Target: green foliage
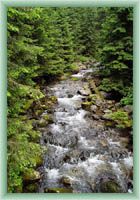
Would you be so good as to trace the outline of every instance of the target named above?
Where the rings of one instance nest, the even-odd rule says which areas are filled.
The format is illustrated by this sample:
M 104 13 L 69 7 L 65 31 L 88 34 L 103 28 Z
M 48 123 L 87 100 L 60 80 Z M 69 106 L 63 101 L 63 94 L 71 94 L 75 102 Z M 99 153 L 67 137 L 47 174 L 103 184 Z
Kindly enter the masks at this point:
M 104 90 L 102 91 L 110 92 L 111 90 L 120 91 L 118 92 L 123 93 L 124 87 L 123 82 L 120 80 L 113 80 L 106 78 L 104 78 L 101 85 L 100 85 L 99 89 Z
M 100 26 L 100 37 L 101 45 L 99 45 L 99 54 L 102 62 L 105 67 L 104 69 L 100 71 L 100 73 L 103 77 L 107 77 L 103 81 L 101 87 L 103 89 L 106 91 L 111 91 L 112 89 L 119 92 L 125 96 L 122 100 L 122 104 L 132 103 L 132 88 L 133 66 L 133 38 L 132 40 L 133 34 L 133 12 L 132 8 L 102 8 L 102 12 L 106 13 L 106 15 L 104 19 L 104 23 Z M 124 88 L 129 88 L 127 95 L 126 93 L 126 89 Z
M 120 101 L 122 105 L 132 105 L 133 103 L 133 94 L 132 90 L 133 92 L 132 86 L 130 87 L 126 87 L 124 91 L 124 97 L 120 100 L 122 101 Z
M 120 109 L 121 110 L 118 110 L 115 112 L 107 114 L 106 115 L 108 118 L 113 120 L 114 122 L 115 120 L 116 126 L 116 127 L 121 128 L 125 128 L 132 127 L 132 120 L 129 118 L 128 113 Z
M 32 121 L 27 120 L 25 116 L 23 116 L 19 119 L 20 118 L 11 118 L 8 122 L 8 139 L 9 137 L 8 144 L 8 191 L 10 192 L 14 192 L 18 190 L 18 189 L 22 184 L 22 173 L 27 169 L 36 167 L 37 163 L 37 159 L 42 155 L 42 151 L 39 144 L 32 142 L 32 141 L 36 135 L 36 137 L 38 136 L 39 138 L 39 133 L 33 130 L 32 123 Z

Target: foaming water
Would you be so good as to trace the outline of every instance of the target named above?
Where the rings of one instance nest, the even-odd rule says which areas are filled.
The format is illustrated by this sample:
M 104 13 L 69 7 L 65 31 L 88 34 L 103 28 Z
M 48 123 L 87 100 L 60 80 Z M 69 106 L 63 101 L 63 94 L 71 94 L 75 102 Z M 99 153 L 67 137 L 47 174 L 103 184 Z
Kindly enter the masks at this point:
M 53 118 L 53 123 L 49 125 L 48 132 L 49 133 L 43 134 L 44 140 L 47 141 L 47 152 L 44 158 L 44 166 L 43 177 L 40 186 L 39 191 L 44 193 L 46 189 L 53 188 L 72 188 L 73 192 L 76 193 L 101 192 L 97 190 L 102 181 L 116 181 L 120 186 L 122 192 L 127 192 L 132 193 L 131 178 L 128 174 L 132 171 L 133 165 L 133 160 L 132 153 L 121 144 L 118 132 L 114 129 L 109 128 L 105 131 L 102 123 L 99 125 L 98 121 L 91 120 L 89 112 L 85 111 L 81 106 L 83 96 L 78 94 L 78 91 L 84 87 L 83 83 L 81 79 L 93 71 L 91 68 L 87 70 L 82 70 L 77 74 L 71 76 L 74 77 L 79 77 L 78 81 L 67 80 L 61 82 L 50 89 L 52 94 L 58 97 L 58 102 L 55 108 Z

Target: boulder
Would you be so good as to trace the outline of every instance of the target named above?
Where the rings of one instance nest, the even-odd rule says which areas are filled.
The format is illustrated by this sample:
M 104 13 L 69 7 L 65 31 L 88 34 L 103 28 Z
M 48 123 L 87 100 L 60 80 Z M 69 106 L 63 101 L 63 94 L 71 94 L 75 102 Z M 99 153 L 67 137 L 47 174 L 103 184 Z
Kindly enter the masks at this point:
M 124 109 L 123 107 L 124 111 L 125 111 L 129 114 L 131 114 L 133 112 L 133 108 L 132 105 L 126 105 L 125 107 L 124 105 Z
M 97 108 L 97 106 L 96 105 L 92 105 L 90 108 L 92 112 L 96 112 Z
M 38 123 L 39 127 L 45 127 L 48 123 L 45 119 L 41 118 L 43 119 L 40 119 Z
M 90 108 L 92 104 L 92 102 L 90 102 L 86 101 L 88 102 L 83 102 L 81 105 L 83 109 L 88 110 L 90 110 Z
M 80 89 L 80 91 L 79 89 L 77 93 L 83 96 L 89 96 L 91 93 L 92 92 L 88 89 Z
M 60 181 L 64 186 L 71 186 L 72 182 L 71 184 L 71 179 L 68 177 L 62 177 Z
M 38 184 L 36 183 L 31 183 L 33 184 L 29 184 L 25 187 L 24 192 L 27 193 L 36 193 L 38 189 Z
M 95 181 L 95 187 L 93 189 L 96 191 L 94 192 L 101 193 L 120 193 L 127 192 L 127 186 L 123 180 L 121 181 L 118 179 L 116 175 L 106 171 L 107 172 L 102 172 L 100 175 L 99 173 Z
M 40 172 L 37 171 L 33 169 L 28 169 L 28 170 L 24 172 L 23 176 L 23 180 L 27 182 L 33 181 L 37 181 L 38 180 L 41 178 Z
M 100 116 L 95 114 L 93 114 L 92 117 L 94 120 L 99 120 L 100 118 Z
M 68 94 L 68 98 L 72 98 L 73 96 L 73 94 Z
M 103 111 L 105 112 L 104 113 L 108 114 L 112 113 L 112 110 L 107 109 Z

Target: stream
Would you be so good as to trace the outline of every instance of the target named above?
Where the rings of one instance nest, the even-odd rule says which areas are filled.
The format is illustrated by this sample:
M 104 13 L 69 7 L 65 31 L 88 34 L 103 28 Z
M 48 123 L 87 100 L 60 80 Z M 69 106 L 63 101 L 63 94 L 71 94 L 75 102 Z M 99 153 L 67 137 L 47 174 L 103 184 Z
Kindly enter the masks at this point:
M 63 80 L 49 88 L 50 95 L 53 95 L 57 97 L 58 101 L 53 110 L 53 123 L 49 124 L 42 132 L 41 145 L 47 147 L 47 152 L 44 156 L 44 164 L 40 170 L 43 175 L 40 181 L 39 188 L 39 193 L 50 192 L 60 192 L 63 188 L 63 192 L 82 193 L 96 193 L 113 191 L 120 193 L 125 193 L 127 192 L 132 193 L 133 189 L 132 173 L 133 159 L 131 150 L 124 144 L 125 137 L 122 137 L 119 130 L 115 128 L 107 128 L 104 124 L 104 119 L 93 119 L 91 116 L 91 112 L 83 109 L 81 105 L 86 97 L 78 92 L 84 88 L 88 87 L 88 83 L 83 78 L 92 73 L 92 69 L 82 70 L 78 73 L 71 76 L 79 79 L 75 81 L 70 78 L 66 80 Z

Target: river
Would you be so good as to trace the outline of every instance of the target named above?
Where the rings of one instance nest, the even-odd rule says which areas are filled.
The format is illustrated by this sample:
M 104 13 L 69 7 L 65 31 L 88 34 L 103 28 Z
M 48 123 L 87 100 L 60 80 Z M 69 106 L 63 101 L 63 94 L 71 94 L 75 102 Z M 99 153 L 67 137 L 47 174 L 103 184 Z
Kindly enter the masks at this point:
M 50 94 L 56 96 L 58 100 L 53 113 L 53 123 L 48 125 L 45 131 L 42 131 L 41 144 L 47 147 L 47 152 L 44 156 L 44 164 L 41 169 L 43 174 L 39 187 L 39 192 L 61 192 L 60 187 L 67 192 L 80 193 L 88 193 L 107 192 L 112 191 L 121 193 L 124 192 L 128 192 L 132 193 L 132 184 L 133 186 L 132 175 L 133 159 L 132 152 L 123 143 L 122 137 L 119 131 L 115 128 L 107 128 L 104 124 L 104 120 L 100 119 L 93 119 L 91 116 L 91 112 L 83 109 L 81 105 L 85 98 L 86 97 L 77 92 L 88 86 L 86 81 L 82 78 L 88 76 L 86 75 L 93 72 L 90 68 L 86 70 L 82 70 L 78 73 L 71 76 L 79 78 L 79 80 L 75 81 L 70 78 L 67 80 L 63 80 L 48 88 L 50 93 Z

